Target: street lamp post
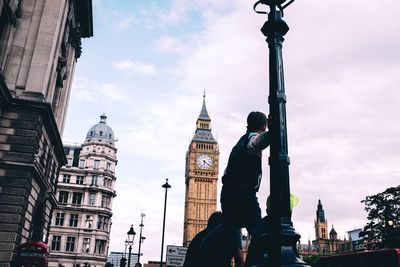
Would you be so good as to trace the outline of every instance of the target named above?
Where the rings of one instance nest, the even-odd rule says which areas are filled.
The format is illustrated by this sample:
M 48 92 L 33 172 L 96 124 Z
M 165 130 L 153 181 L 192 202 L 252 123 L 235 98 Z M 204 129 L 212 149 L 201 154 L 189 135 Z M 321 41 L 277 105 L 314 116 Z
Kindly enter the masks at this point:
M 136 234 L 133 228 L 133 226 L 132 224 L 128 232 L 127 233 L 127 244 L 129 245 L 128 250 L 129 248 L 128 257 L 128 262 L 127 266 L 130 267 L 131 257 L 132 246 L 133 244 L 134 238 Z
M 285 4 L 286 0 L 260 0 L 254 5 L 254 9 L 257 13 L 268 14 L 268 19 L 263 26 L 261 30 L 266 37 L 269 49 L 269 111 L 270 119 L 269 123 L 270 143 L 270 155 L 269 159 L 270 171 L 270 196 L 271 202 L 269 215 L 271 220 L 271 226 L 265 238 L 265 247 L 268 253 L 266 261 L 266 266 L 308 266 L 299 258 L 297 250 L 296 244 L 300 238 L 299 234 L 295 232 L 291 219 L 290 197 L 289 174 L 289 163 L 287 135 L 286 108 L 286 101 L 282 53 L 283 36 L 288 32 L 289 28 L 285 21 L 282 20 L 283 10 L 295 0 L 290 0 Z M 265 11 L 260 11 L 256 9 L 259 4 L 268 5 L 270 9 L 269 13 Z
M 164 208 L 163 225 L 162 236 L 161 249 L 160 266 L 161 267 L 163 266 L 163 249 L 164 243 L 165 225 L 166 213 L 167 195 L 168 189 L 171 188 L 171 185 L 168 184 L 168 179 L 167 177 L 165 184 L 162 185 L 163 188 L 165 188 L 165 195 Z
M 145 215 L 145 213 L 141 213 L 141 224 L 139 225 L 140 227 L 140 231 L 139 244 L 138 255 L 138 259 L 137 263 L 141 264 L 140 263 L 141 249 L 141 244 L 145 238 L 146 237 L 142 236 L 142 227 L 144 226 L 143 222 L 143 218 Z
M 128 240 L 126 240 L 125 243 L 125 248 L 124 253 L 121 258 L 120 261 L 120 267 L 126 267 L 126 252 L 128 244 Z

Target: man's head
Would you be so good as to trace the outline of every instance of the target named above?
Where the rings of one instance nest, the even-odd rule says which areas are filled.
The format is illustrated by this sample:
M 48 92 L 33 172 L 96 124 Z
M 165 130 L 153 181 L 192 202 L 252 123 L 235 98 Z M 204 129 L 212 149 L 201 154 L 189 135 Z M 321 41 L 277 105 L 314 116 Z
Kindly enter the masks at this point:
M 209 217 L 207 227 L 212 228 L 214 228 L 219 225 L 223 223 L 223 219 L 222 212 L 218 211 L 216 212 L 215 212 Z
M 247 118 L 247 130 L 253 132 L 262 132 L 266 130 L 267 125 L 267 121 L 268 121 L 266 116 L 264 113 L 257 111 L 253 111 L 251 112 L 250 112 Z

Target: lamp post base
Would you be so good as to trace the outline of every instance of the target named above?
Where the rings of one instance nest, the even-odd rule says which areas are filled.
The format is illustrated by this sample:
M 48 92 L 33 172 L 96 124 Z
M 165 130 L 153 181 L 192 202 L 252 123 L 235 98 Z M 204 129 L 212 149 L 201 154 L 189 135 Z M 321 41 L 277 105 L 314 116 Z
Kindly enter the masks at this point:
M 300 238 L 300 236 L 290 224 L 286 223 L 281 223 L 281 231 L 278 235 L 271 232 L 267 232 L 262 237 L 263 248 L 264 248 L 266 253 L 264 255 L 262 264 L 259 266 L 263 267 L 265 266 L 282 267 L 311 267 L 301 260 L 298 254 L 296 246 L 297 243 Z M 278 246 L 275 244 L 280 244 Z

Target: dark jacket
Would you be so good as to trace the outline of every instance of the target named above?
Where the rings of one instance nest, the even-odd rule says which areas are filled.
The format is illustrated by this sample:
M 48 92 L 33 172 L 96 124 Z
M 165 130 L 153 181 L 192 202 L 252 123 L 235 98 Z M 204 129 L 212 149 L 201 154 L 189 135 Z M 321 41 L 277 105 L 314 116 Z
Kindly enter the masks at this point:
M 261 134 L 251 133 L 253 132 L 248 132 L 241 137 L 237 143 L 233 148 L 231 152 L 225 172 L 222 178 L 222 182 L 224 185 L 229 184 L 235 185 L 246 188 L 252 189 L 258 192 L 259 188 L 262 174 L 261 161 L 261 151 L 269 145 L 268 134 L 267 132 Z M 261 139 L 254 143 L 257 147 L 255 149 L 259 150 L 260 153 L 255 154 L 249 153 L 249 149 L 248 147 L 249 141 L 253 138 Z

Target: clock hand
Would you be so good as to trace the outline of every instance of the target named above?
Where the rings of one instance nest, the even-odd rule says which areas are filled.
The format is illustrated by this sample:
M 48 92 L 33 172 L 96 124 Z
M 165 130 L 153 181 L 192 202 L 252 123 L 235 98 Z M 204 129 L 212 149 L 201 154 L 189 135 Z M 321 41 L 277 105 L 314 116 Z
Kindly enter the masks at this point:
M 207 163 L 204 159 L 203 162 L 204 163 L 211 167 L 211 164 Z

